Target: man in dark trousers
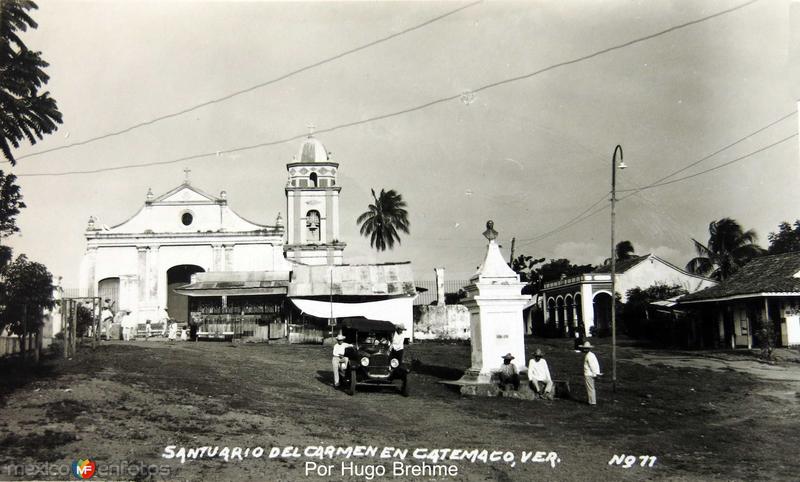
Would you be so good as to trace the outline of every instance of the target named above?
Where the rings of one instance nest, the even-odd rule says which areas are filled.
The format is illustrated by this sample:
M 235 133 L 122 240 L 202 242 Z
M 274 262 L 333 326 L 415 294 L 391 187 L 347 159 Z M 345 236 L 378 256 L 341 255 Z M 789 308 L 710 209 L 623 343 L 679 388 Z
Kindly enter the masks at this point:
M 514 390 L 519 390 L 520 380 L 516 365 L 510 362 L 515 358 L 510 352 L 501 358 L 503 358 L 503 364 L 498 375 L 499 379 L 500 389 L 504 391 L 507 384 L 511 384 L 514 388 Z

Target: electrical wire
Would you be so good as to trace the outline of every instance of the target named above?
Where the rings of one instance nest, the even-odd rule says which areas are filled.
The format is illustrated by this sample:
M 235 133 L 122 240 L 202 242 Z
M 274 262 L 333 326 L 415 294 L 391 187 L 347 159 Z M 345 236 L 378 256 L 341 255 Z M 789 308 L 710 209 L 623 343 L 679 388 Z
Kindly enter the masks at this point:
M 38 151 L 15 158 L 19 160 L 88 144 L 127 133 L 143 127 L 155 124 L 161 121 L 177 117 L 211 105 L 223 102 L 236 97 L 265 87 L 307 71 L 396 38 L 422 28 L 483 2 L 485 0 L 478 0 L 450 11 L 421 23 L 384 37 L 305 66 L 264 82 L 185 108 L 181 110 L 162 115 L 130 126 L 120 130 L 111 132 L 84 140 L 71 143 L 66 145 Z
M 753 4 L 761 0 L 752 0 L 716 13 L 667 28 L 655 33 L 596 51 L 592 53 L 566 61 L 560 62 L 527 74 L 513 77 L 483 85 L 470 92 L 475 93 L 533 77 L 553 70 L 562 67 L 578 63 L 658 37 L 691 26 L 728 14 Z M 305 133 L 282 139 L 229 149 L 191 155 L 169 160 L 109 167 L 86 170 L 78 170 L 58 172 L 46 172 L 23 174 L 18 174 L 18 177 L 60 176 L 95 173 L 170 164 L 189 161 L 211 156 L 243 151 L 280 144 L 306 137 Z M 360 120 L 341 124 L 331 127 L 317 130 L 316 133 L 327 133 L 391 118 L 418 111 L 462 97 L 463 93 L 459 93 L 400 110 L 383 114 Z
M 798 136 L 799 134 L 795 133 L 767 145 L 749 153 L 703 171 L 669 181 L 662 182 L 656 181 L 648 185 L 633 189 L 621 190 L 617 191 L 630 193 L 618 199 L 618 203 L 644 190 L 676 183 L 688 180 L 701 175 L 706 174 L 749 158 L 759 153 L 766 151 Z M 609 208 L 608 204 L 588 214 L 582 215 L 598 205 L 600 201 L 597 201 L 568 222 L 561 225 L 551 230 L 528 239 L 525 245 L 529 245 L 559 232 L 592 217 Z M 729 145 L 730 146 L 738 144 L 738 141 Z M 682 172 L 685 168 L 674 172 Z M 697 161 L 689 166 L 698 164 Z M 702 160 L 708 159 L 709 155 Z M 716 153 L 722 152 L 723 149 Z

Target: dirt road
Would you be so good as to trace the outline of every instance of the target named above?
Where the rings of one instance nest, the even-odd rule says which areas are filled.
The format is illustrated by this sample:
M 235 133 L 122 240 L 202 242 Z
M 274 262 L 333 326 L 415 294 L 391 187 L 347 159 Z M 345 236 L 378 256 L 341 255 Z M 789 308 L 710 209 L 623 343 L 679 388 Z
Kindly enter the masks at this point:
M 403 463 L 413 466 L 434 461 L 412 459 L 414 449 L 460 449 L 510 452 L 515 462 L 457 460 L 438 463 L 455 466 L 457 475 L 422 477 L 427 480 L 631 480 L 674 478 L 685 480 L 791 480 L 800 469 L 796 456 L 800 412 L 796 403 L 753 395 L 784 382 L 760 380 L 749 374 L 711 367 L 669 365 L 629 348 L 620 351 L 619 390 L 612 394 L 607 380 L 599 382 L 599 407 L 587 407 L 581 381 L 581 359 L 563 339 L 534 344 L 544 349 L 555 377 L 570 380 L 576 400 L 530 401 L 463 397 L 438 381 L 457 378 L 470 361 L 468 344 L 421 344 L 409 346 L 406 359 L 417 359 L 410 398 L 382 391 L 362 391 L 351 397 L 331 387 L 330 348 L 318 346 L 240 345 L 232 347 L 225 343 L 109 343 L 93 351 L 84 348 L 76 360 L 51 362 L 31 378 L 12 371 L 4 380 L 0 432 L 0 478 L 36 479 L 60 478 L 13 473 L 20 464 L 69 465 L 74 459 L 87 457 L 106 467 L 141 467 L 127 478 L 183 480 L 370 480 L 367 474 L 341 473 L 342 456 L 331 460 L 292 456 L 292 452 L 270 459 L 269 448 L 335 446 L 394 447 L 410 451 Z M 163 458 L 180 450 L 204 446 L 265 448 L 265 456 L 225 460 L 219 456 L 193 459 Z M 388 473 L 372 480 L 409 480 L 415 477 L 407 473 L 392 478 L 392 459 L 354 457 L 348 460 L 371 467 L 383 466 Z M 656 457 L 652 467 L 608 465 L 619 454 Z M 556 453 L 559 462 L 521 462 L 522 451 Z M 307 461 L 333 465 L 335 471 L 324 476 L 305 472 Z M 598 353 L 602 364 L 608 363 L 608 349 L 601 344 Z

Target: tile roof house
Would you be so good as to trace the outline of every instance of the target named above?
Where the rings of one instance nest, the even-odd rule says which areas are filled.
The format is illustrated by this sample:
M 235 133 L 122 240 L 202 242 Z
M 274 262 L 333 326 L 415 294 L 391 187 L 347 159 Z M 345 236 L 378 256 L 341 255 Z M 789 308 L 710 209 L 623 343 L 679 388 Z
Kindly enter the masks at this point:
M 756 332 L 763 321 L 771 323 L 777 344 L 784 346 L 800 345 L 800 251 L 766 256 L 753 259 L 728 279 L 716 286 L 683 296 L 678 301 L 680 307 L 692 310 L 703 322 L 707 343 L 732 347 L 751 347 L 760 341 Z

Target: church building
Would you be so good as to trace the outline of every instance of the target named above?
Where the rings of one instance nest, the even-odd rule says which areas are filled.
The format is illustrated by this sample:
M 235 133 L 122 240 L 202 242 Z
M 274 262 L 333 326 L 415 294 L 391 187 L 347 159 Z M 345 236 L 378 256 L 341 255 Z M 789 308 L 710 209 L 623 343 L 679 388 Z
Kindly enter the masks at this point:
M 128 309 L 142 330 L 147 319 L 156 324 L 167 315 L 180 324 L 209 325 L 207 320 L 214 318 L 225 333 L 267 339 L 279 336 L 290 338 L 291 323 L 315 317 L 309 308 L 315 299 L 347 296 L 349 301 L 372 302 L 367 313 L 376 319 L 401 320 L 410 327 L 411 302 L 416 295 L 410 266 L 385 265 L 354 267 L 344 265 L 343 251 L 346 245 L 339 240 L 339 197 L 341 189 L 337 181 L 339 167 L 319 140 L 310 135 L 302 143 L 296 156 L 287 164 L 288 178 L 285 188 L 287 217 L 285 223 L 279 212 L 273 224 L 261 224 L 244 219 L 229 207 L 225 190 L 215 197 L 190 183 L 187 169 L 184 183 L 157 197 L 149 189 L 140 211 L 119 224 L 107 228 L 91 217 L 85 233 L 87 245 L 80 267 L 80 291 L 83 296 L 97 296 L 114 300 L 117 309 Z M 292 272 L 299 279 L 310 279 L 308 270 L 315 267 L 324 268 L 335 285 L 329 284 L 325 295 L 306 282 L 291 289 Z M 392 293 L 358 285 L 343 289 L 351 276 L 372 279 L 364 273 L 370 273 L 381 285 L 402 287 Z M 408 306 L 408 316 L 390 313 L 398 308 L 386 299 L 404 298 L 403 307 Z M 322 319 L 316 324 L 326 328 L 329 320 Z M 319 339 L 321 330 L 315 328 L 312 338 Z M 297 297 L 298 303 L 288 303 L 289 297 Z M 376 311 L 374 301 L 383 301 Z

